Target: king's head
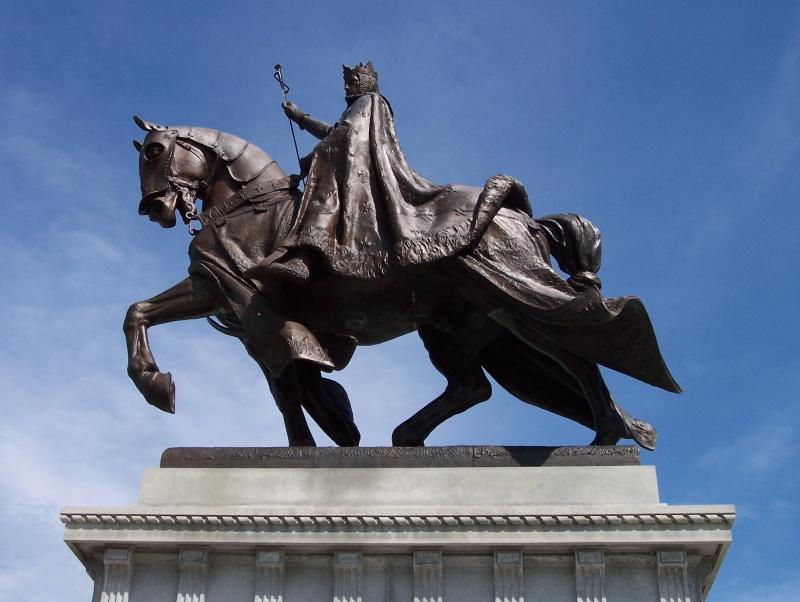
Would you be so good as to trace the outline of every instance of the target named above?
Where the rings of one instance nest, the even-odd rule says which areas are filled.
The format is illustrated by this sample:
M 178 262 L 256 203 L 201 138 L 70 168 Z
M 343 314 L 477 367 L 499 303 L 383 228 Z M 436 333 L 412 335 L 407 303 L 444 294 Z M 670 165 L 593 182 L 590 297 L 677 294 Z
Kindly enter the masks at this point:
M 378 92 L 378 74 L 374 69 L 370 60 L 365 66 L 362 62 L 351 68 L 343 64 L 343 73 L 345 92 L 346 98 L 354 98 L 363 94 L 371 92 Z

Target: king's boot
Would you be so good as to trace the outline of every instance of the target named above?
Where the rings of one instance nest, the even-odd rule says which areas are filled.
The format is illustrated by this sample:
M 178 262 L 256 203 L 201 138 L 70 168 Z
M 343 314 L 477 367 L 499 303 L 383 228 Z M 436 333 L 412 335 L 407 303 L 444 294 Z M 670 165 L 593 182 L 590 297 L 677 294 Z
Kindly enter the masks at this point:
M 288 252 L 278 260 L 266 259 L 244 273 L 247 278 L 258 280 L 263 283 L 277 281 L 295 286 L 304 286 L 310 278 L 311 255 L 306 249 L 296 249 Z

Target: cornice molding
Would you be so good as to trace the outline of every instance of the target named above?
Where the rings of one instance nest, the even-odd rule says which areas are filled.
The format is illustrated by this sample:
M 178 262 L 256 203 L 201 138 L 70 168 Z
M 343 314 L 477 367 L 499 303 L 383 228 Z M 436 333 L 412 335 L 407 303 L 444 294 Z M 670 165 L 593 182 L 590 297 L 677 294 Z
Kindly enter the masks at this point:
M 528 528 L 532 530 L 560 528 L 660 526 L 673 527 L 732 526 L 736 516 L 732 513 L 689 513 L 575 514 L 491 515 L 393 515 L 330 516 L 237 514 L 233 515 L 211 514 L 149 514 L 141 513 L 103 514 L 70 512 L 59 515 L 66 528 L 113 528 L 217 530 L 228 531 L 344 531 L 441 530 L 469 531 Z

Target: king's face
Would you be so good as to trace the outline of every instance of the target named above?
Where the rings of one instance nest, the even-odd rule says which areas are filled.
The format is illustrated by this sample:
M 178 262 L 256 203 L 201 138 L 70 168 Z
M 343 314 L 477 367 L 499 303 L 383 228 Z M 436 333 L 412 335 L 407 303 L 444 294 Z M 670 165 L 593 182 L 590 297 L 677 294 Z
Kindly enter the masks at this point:
M 359 90 L 360 77 L 358 73 L 350 73 L 344 76 L 344 88 L 346 96 L 351 96 L 357 94 Z

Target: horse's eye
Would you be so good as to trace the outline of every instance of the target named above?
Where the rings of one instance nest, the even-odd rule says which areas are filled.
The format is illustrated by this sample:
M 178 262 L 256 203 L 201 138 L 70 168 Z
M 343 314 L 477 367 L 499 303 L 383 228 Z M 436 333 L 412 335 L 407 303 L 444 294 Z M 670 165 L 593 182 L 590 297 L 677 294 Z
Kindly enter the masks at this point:
M 150 144 L 145 148 L 144 155 L 147 160 L 152 160 L 159 156 L 166 148 L 160 143 L 155 142 Z

